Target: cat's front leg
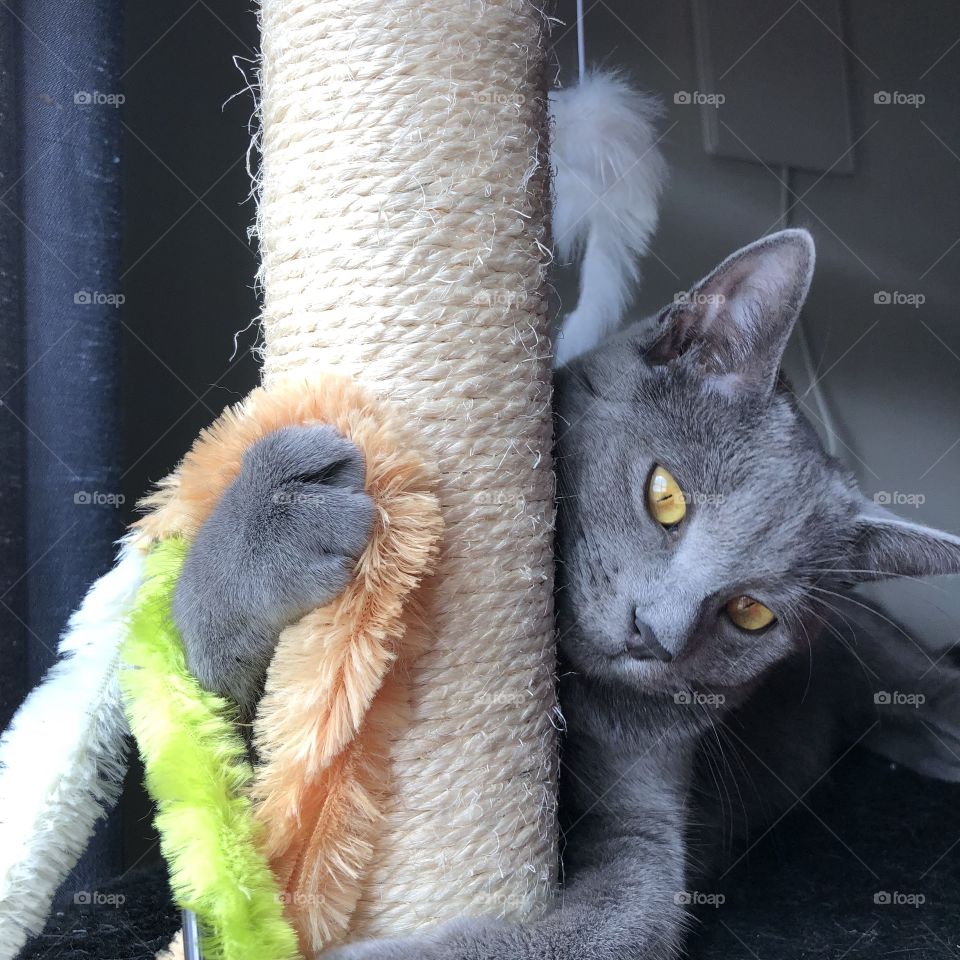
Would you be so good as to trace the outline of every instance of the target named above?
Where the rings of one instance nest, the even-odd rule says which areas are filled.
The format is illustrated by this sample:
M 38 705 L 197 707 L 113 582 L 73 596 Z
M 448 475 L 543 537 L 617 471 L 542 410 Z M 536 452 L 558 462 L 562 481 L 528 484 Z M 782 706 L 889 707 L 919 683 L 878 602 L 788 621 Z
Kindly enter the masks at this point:
M 679 824 L 653 823 L 638 836 L 611 836 L 590 854 L 596 865 L 582 870 L 557 899 L 553 909 L 543 919 L 527 924 L 510 924 L 494 920 L 465 918 L 443 925 L 430 932 L 405 938 L 360 941 L 323 952 L 321 960 L 671 960 L 680 956 L 688 919 L 683 905 L 683 848 Z
M 461 918 L 441 925 L 427 932 L 403 937 L 360 940 L 326 950 L 317 956 L 317 960 L 415 960 L 493 960 L 498 957 L 525 956 L 529 954 L 507 952 L 505 944 L 512 934 L 519 934 L 521 928 L 484 918 Z

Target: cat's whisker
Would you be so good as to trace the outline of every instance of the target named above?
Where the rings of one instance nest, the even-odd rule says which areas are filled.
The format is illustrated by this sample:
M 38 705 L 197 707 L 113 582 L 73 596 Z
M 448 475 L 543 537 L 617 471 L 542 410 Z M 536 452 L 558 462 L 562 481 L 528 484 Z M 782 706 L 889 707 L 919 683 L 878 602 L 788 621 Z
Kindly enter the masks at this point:
M 848 602 L 877 616 L 892 627 L 906 639 L 931 662 L 933 662 L 923 647 L 895 621 L 883 614 L 879 608 L 860 601 L 850 595 L 827 590 L 820 587 L 813 587 L 817 592 L 833 596 L 843 601 Z
M 867 663 L 855 648 L 855 630 L 851 628 L 851 638 L 844 637 L 840 630 L 826 618 L 822 617 L 812 605 L 804 605 L 804 609 L 823 623 L 825 628 L 835 637 L 836 637 L 857 663 L 869 682 L 875 682 L 879 680 L 879 676 Z M 822 605 L 827 611 L 833 613 L 849 627 L 850 623 L 835 606 L 826 600 L 818 599 L 818 603 Z
M 721 776 L 719 771 L 715 767 L 709 750 L 704 750 L 702 756 L 715 788 L 713 794 L 720 806 L 720 816 L 721 834 L 725 833 L 726 815 L 723 793 L 721 789 Z M 726 800 L 730 800 L 729 793 Z
M 807 683 L 801 700 L 805 700 L 811 686 L 813 673 L 813 649 L 812 644 L 807 627 L 803 620 L 798 616 L 795 617 L 791 616 L 790 619 L 794 620 L 796 626 L 802 633 L 806 642 L 808 651 L 808 670 Z
M 723 747 L 722 737 L 725 731 L 725 724 L 718 725 L 713 716 L 708 714 L 708 719 L 719 749 L 721 759 L 733 782 L 738 794 L 743 814 L 744 834 L 749 837 L 749 815 L 745 799 L 740 788 L 739 780 L 731 764 Z M 743 758 L 734 745 L 731 751 L 733 755 L 740 763 L 741 770 L 750 782 L 751 787 L 758 793 L 755 783 Z M 735 841 L 736 837 L 732 806 L 731 807 L 730 832 L 731 844 Z M 706 741 L 707 748 L 712 749 L 711 741 Z
M 882 578 L 912 581 L 951 596 L 951 592 L 939 584 L 926 578 L 892 571 L 860 568 L 839 568 L 835 567 L 825 568 L 818 567 L 816 571 L 820 574 L 852 575 L 868 576 L 872 579 Z

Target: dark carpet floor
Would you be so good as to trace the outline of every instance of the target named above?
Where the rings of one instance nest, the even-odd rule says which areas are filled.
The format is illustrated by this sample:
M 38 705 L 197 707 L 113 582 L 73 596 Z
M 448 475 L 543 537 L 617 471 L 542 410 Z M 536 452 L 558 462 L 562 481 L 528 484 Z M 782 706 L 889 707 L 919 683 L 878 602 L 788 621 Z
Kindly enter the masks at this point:
M 960 957 L 960 785 L 930 781 L 863 751 L 854 753 L 836 769 L 833 782 L 824 784 L 768 834 L 715 888 L 726 901 L 700 911 L 702 926 L 690 949 L 695 960 L 956 960 Z
M 94 903 L 70 902 L 51 916 L 43 933 L 29 943 L 17 960 L 146 960 L 152 960 L 157 951 L 167 946 L 180 925 L 179 911 L 172 904 L 165 870 L 152 870 L 148 872 L 131 872 L 121 879 L 99 885 Z
M 711 891 L 700 891 L 717 904 L 700 909 L 700 925 L 689 950 L 695 960 L 960 960 L 960 787 L 925 780 L 865 752 L 855 752 L 838 767 L 831 782 L 823 784 L 763 838 Z M 146 960 L 168 942 L 179 923 L 162 874 L 133 874 L 98 890 L 100 903 L 74 903 L 52 917 L 46 930 L 22 953 L 22 960 Z

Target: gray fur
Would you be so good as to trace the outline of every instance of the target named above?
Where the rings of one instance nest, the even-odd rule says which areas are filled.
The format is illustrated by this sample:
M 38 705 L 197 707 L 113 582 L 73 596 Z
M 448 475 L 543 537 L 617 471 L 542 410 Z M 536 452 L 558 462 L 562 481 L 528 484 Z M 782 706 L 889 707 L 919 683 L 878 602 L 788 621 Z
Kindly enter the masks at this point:
M 281 428 L 250 447 L 244 457 L 240 475 L 227 490 L 190 549 L 174 595 L 173 615 L 185 644 L 188 666 L 204 686 L 236 702 L 244 719 L 252 716 L 280 630 L 307 612 L 332 600 L 347 585 L 354 562 L 367 542 L 373 519 L 373 503 L 363 491 L 365 465 L 359 449 L 327 425 Z
M 785 231 L 743 249 L 658 316 L 628 329 L 557 373 L 556 442 L 560 487 L 557 551 L 560 696 L 566 722 L 561 783 L 561 817 L 564 833 L 564 886 L 545 918 L 521 926 L 483 918 L 464 919 L 414 937 L 349 944 L 323 955 L 338 960 L 669 960 L 680 955 L 689 918 L 684 900 L 692 890 L 706 891 L 716 865 L 801 798 L 845 743 L 872 735 L 879 717 L 873 694 L 886 689 L 917 689 L 924 664 L 887 618 L 846 595 L 853 583 L 900 573 L 919 575 L 960 571 L 960 539 L 877 513 L 858 491 L 850 474 L 826 454 L 779 376 L 780 358 L 810 283 L 814 257 L 812 240 L 805 231 Z M 190 557 L 192 586 L 177 610 L 206 682 L 249 695 L 250 684 L 230 671 L 264 663 L 277 627 L 308 605 L 301 567 L 302 542 L 312 536 L 348 556 L 341 539 L 354 523 L 353 548 L 366 536 L 369 520 L 319 509 L 301 520 L 323 531 L 336 522 L 338 535 L 319 534 L 262 510 L 264 494 L 301 467 L 271 468 L 266 447 L 252 483 L 232 492 L 225 517 L 205 527 Z M 668 530 L 651 518 L 645 502 L 646 481 L 656 463 L 671 471 L 689 499 L 687 517 Z M 725 601 L 741 593 L 756 597 L 777 613 L 777 622 L 757 634 L 740 631 L 724 614 Z M 956 671 L 950 666 L 923 681 L 947 719 L 933 727 L 951 743 L 960 745 L 955 703 Z M 637 659 L 633 640 L 640 621 L 670 657 Z M 223 622 L 246 623 L 245 641 L 223 633 Z M 908 728 L 909 713 L 893 710 L 889 719 Z M 259 565 L 249 558 L 251 544 L 270 561 Z M 321 593 L 343 580 L 324 578 Z

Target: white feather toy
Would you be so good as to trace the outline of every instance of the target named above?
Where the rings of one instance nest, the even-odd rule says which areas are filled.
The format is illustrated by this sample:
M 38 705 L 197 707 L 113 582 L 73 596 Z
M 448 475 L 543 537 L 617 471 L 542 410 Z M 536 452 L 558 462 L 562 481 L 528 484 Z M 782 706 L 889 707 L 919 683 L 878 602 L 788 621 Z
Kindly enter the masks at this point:
M 118 799 L 126 766 L 127 725 L 121 704 L 118 681 L 118 654 L 126 629 L 126 618 L 142 579 L 143 558 L 138 550 L 124 546 L 113 569 L 95 582 L 70 620 L 59 646 L 60 658 L 20 708 L 0 741 L 0 960 L 13 960 L 29 936 L 41 932 L 55 893 L 86 848 L 97 820 L 107 813 Z
M 638 259 L 644 255 L 657 223 L 659 197 L 666 178 L 666 166 L 658 146 L 656 123 L 661 111 L 656 99 L 634 89 L 621 75 L 609 72 L 588 72 L 575 87 L 550 92 L 552 131 L 551 156 L 554 173 L 553 231 L 556 250 L 561 260 L 580 260 L 580 293 L 576 308 L 564 317 L 556 343 L 556 364 L 563 364 L 596 345 L 619 322 L 631 299 L 639 274 Z

